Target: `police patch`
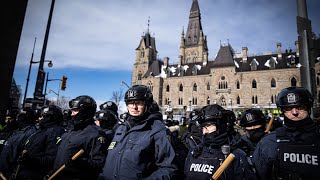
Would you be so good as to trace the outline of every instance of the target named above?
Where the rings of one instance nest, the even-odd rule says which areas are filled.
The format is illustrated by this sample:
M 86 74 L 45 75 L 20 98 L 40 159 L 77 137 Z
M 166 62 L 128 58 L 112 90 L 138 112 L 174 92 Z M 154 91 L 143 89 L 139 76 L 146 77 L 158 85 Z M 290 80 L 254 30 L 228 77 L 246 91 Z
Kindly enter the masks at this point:
M 108 148 L 108 150 L 112 150 L 115 146 L 116 147 L 117 142 L 111 142 Z
M 105 138 L 101 136 L 101 137 L 98 138 L 98 141 L 102 144 L 106 143 L 105 142 Z
M 287 102 L 290 103 L 296 103 L 297 99 L 296 95 L 293 93 L 289 93 L 287 96 Z
M 128 92 L 128 97 L 130 98 L 134 97 L 134 91 L 130 90 Z
M 250 113 L 246 114 L 246 117 L 247 121 L 252 121 L 253 120 L 252 115 L 253 114 Z

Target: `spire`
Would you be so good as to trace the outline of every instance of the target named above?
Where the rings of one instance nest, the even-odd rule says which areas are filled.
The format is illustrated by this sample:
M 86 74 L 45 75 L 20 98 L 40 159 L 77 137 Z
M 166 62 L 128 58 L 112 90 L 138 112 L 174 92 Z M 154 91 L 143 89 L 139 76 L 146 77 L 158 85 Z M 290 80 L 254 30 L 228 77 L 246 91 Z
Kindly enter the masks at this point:
M 150 20 L 150 15 L 148 18 L 147 31 L 148 35 L 149 34 L 149 30 Z
M 184 26 L 182 30 L 181 37 L 180 48 L 184 48 L 185 47 L 184 34 Z
M 186 45 L 189 46 L 198 45 L 200 36 L 200 32 L 202 31 L 201 18 L 200 10 L 198 2 L 198 0 L 193 0 L 190 11 L 189 20 L 188 26 L 185 39 L 186 39 Z

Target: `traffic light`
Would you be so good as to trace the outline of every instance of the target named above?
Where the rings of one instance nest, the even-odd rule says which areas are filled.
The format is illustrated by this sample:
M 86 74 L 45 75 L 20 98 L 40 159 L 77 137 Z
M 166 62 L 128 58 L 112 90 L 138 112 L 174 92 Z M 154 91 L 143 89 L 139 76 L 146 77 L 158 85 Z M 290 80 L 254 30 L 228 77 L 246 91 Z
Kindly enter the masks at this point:
M 61 90 L 65 91 L 66 87 L 66 84 L 67 78 L 68 77 L 64 76 L 62 78 L 61 86 Z

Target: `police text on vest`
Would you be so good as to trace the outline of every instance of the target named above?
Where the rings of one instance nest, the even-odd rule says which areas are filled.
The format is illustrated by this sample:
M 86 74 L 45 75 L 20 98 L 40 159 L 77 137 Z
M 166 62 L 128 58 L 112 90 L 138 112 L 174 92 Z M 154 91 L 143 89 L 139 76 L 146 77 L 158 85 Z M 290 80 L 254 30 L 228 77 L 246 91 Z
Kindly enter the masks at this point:
M 205 172 L 209 174 L 212 174 L 212 170 L 214 169 L 214 166 L 206 164 L 196 164 L 192 163 L 190 169 L 190 171 L 199 172 Z
M 306 154 L 290 153 L 284 153 L 284 160 L 285 162 L 288 161 L 295 163 L 301 163 L 305 164 L 318 165 L 318 157 L 315 155 Z

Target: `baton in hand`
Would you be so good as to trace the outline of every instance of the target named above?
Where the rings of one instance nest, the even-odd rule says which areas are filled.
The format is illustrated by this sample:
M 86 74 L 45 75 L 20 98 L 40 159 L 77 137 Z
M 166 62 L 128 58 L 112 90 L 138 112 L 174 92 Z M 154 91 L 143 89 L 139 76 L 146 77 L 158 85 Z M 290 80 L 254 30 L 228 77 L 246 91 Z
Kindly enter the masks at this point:
M 236 156 L 232 153 L 230 153 L 221 165 L 213 175 L 212 178 L 213 180 L 217 180 L 225 169 L 228 167 L 235 157 Z
M 46 179 L 51 180 L 61 172 L 66 166 L 66 164 L 63 165 L 49 177 Z M 71 159 L 73 161 L 80 157 L 84 152 L 84 150 L 82 149 L 78 151 Z

